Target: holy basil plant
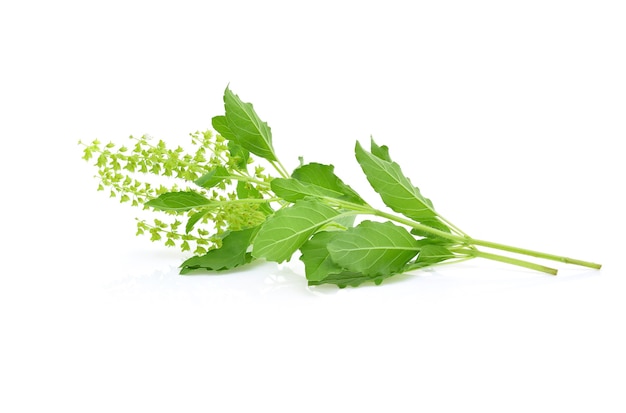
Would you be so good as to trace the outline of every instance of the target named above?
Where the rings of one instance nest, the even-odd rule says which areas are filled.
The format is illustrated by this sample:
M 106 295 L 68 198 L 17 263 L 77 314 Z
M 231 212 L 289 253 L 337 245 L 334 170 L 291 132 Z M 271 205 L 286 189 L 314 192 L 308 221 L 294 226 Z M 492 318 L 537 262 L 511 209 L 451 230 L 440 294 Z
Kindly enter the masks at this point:
M 155 142 L 147 136 L 130 139 L 131 145 L 102 144 L 98 141 L 83 145 L 84 160 L 95 160 L 100 190 L 109 190 L 110 196 L 159 215 L 151 221 L 137 219 L 137 234 L 148 234 L 152 239 L 194 254 L 181 264 L 181 274 L 194 274 L 233 269 L 259 259 L 281 263 L 299 253 L 309 285 L 334 284 L 341 288 L 371 282 L 377 284 L 394 275 L 442 264 L 479 257 L 556 275 L 558 270 L 520 258 L 533 257 L 599 269 L 599 264 L 472 238 L 439 214 L 431 201 L 423 195 L 391 157 L 388 147 L 378 145 L 372 138 L 367 149 L 358 141 L 355 146 L 355 158 L 371 186 L 389 209 L 376 209 L 334 173 L 334 166 L 318 163 L 302 163 L 290 173 L 277 157 L 270 127 L 259 118 L 253 107 L 226 88 L 224 95 L 225 114 L 212 118 L 212 127 L 217 133 L 207 131 L 190 134 L 194 151 L 169 147 L 162 141 Z M 155 183 L 151 176 L 166 177 L 167 184 Z M 267 173 L 267 167 L 276 174 Z M 514 254 L 502 255 L 501 251 Z

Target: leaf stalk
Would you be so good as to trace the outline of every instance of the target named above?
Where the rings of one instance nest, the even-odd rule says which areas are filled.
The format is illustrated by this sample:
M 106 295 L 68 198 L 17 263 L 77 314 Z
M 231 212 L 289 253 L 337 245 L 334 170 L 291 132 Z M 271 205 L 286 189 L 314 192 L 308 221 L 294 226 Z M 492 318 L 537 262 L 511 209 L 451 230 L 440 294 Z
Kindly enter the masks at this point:
M 542 252 L 516 247 L 494 242 L 477 239 L 467 236 L 459 236 L 424 225 L 407 218 L 376 209 L 372 209 L 372 213 L 377 216 L 389 219 L 416 229 L 441 237 L 455 241 L 463 245 L 470 246 L 481 246 L 528 256 L 591 268 L 596 269 L 601 269 L 601 264 L 571 258 Z M 514 258 L 504 260 L 502 256 L 487 253 L 474 250 L 474 256 L 479 256 L 497 261 L 506 262 L 513 264 Z M 554 272 L 555 276 L 557 271 L 551 268 L 517 260 L 519 265 L 529 268 L 548 273 Z

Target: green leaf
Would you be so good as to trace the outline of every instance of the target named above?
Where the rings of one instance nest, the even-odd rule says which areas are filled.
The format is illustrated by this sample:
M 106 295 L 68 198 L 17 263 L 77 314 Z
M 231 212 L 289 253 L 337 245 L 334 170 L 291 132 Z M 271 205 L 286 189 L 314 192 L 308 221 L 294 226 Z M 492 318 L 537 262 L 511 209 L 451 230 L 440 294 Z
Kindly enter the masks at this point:
M 300 249 L 301 253 L 300 260 L 304 263 L 306 277 L 310 286 L 325 284 L 333 284 L 341 288 L 348 286 L 356 287 L 365 282 L 372 281 L 378 285 L 386 278 L 395 274 L 377 275 L 373 276 L 355 272 L 347 271 L 333 261 L 328 250 L 327 246 L 340 232 L 331 232 L 323 231 L 315 234 Z
M 412 228 L 410 233 L 424 238 L 425 243 L 435 243 L 441 245 L 448 245 L 455 244 L 455 241 L 449 239 L 418 228 Z M 451 233 L 450 228 L 444 223 L 435 219 L 430 220 L 426 219 L 421 221 L 421 224 L 440 231 L 447 233 Z
M 185 231 L 188 234 L 192 231 L 196 223 L 202 219 L 208 212 L 209 211 L 203 210 L 198 212 L 197 212 L 190 216 L 186 224 Z
M 430 266 L 447 260 L 455 257 L 455 255 L 448 249 L 441 245 L 433 244 L 428 244 L 421 246 L 419 254 L 415 261 L 407 266 L 407 271 L 413 270 Z
M 240 199 L 250 198 L 257 199 L 261 199 L 262 195 L 258 189 L 254 187 L 249 183 L 244 181 L 238 181 L 236 189 L 237 197 Z
M 245 149 L 233 141 L 229 140 L 227 145 L 231 158 L 235 160 L 235 165 L 241 170 L 247 170 L 247 167 L 250 155 L 249 151 Z
M 249 157 L 249 151 L 245 149 L 236 143 L 237 138 L 229 128 L 227 120 L 225 116 L 216 116 L 212 118 L 212 126 L 221 136 L 228 140 L 228 149 L 232 158 L 236 158 L 237 160 L 236 166 L 241 169 L 246 169 Z
M 333 261 L 343 268 L 355 272 L 370 276 L 387 275 L 400 271 L 418 252 L 418 243 L 405 229 L 390 222 L 383 222 L 363 221 L 357 226 L 336 234 L 332 241 L 328 245 L 328 250 Z
M 373 276 L 346 270 L 334 262 L 330 256 L 327 246 L 338 233 L 322 231 L 316 234 L 300 248 L 302 253 L 300 260 L 305 264 L 305 273 L 309 286 L 328 284 L 332 284 L 336 285 L 340 288 L 344 288 L 348 286 L 356 287 L 366 282 L 373 281 L 377 286 L 385 279 L 396 274 L 377 275 Z
M 356 219 L 356 215 L 349 214 L 351 215 L 340 215 L 335 219 L 320 229 L 326 231 L 331 231 L 344 230 L 348 228 L 353 226 Z M 347 210 L 341 210 L 340 208 L 339 212 L 347 212 Z
M 257 227 L 236 231 L 230 232 L 222 239 L 222 247 L 208 251 L 205 255 L 199 256 L 195 256 L 185 261 L 181 266 L 181 274 L 187 274 L 193 270 L 201 269 L 215 271 L 219 271 L 231 269 L 251 262 L 252 256 L 248 250 L 252 240 L 258 229 Z
M 342 193 L 319 186 L 311 183 L 305 182 L 292 178 L 274 178 L 271 182 L 271 189 L 277 196 L 287 201 L 292 202 L 303 199 L 307 197 L 312 197 L 323 198 L 323 197 L 340 199 L 344 197 Z
M 232 135 L 233 140 L 239 145 L 254 154 L 270 161 L 277 161 L 272 144 L 271 128 L 259 118 L 254 109 L 252 104 L 243 102 L 227 87 L 224 94 L 225 112 L 226 123 Z
M 312 184 L 343 194 L 343 199 L 347 201 L 359 204 L 364 205 L 365 201 L 348 185 L 343 182 L 334 172 L 334 166 L 317 163 L 309 163 L 299 167 L 292 172 L 292 177 L 300 181 Z
M 230 141 L 232 140 L 236 140 L 235 136 L 232 132 L 229 127 L 225 116 L 216 116 L 212 118 L 212 126 L 214 130 L 218 132 L 221 136 Z
M 331 232 L 323 231 L 317 233 L 304 243 L 300 249 L 301 253 L 300 260 L 305 264 L 305 272 L 307 280 L 312 281 L 321 281 L 331 274 L 338 274 L 345 270 L 335 263 L 330 256 L 326 245 L 334 238 L 337 232 Z
M 358 141 L 355 150 L 356 157 L 369 182 L 373 188 L 381 197 L 386 205 L 396 212 L 401 213 L 410 218 L 420 221 L 426 219 L 432 219 L 437 215 L 430 200 L 422 196 L 418 188 L 412 185 L 411 181 L 402 172 L 400 167 L 397 163 L 389 161 L 388 152 L 385 160 L 384 153 L 372 140 L 372 144 L 376 152 L 383 157 L 377 156 L 363 149 Z
M 171 211 L 186 211 L 200 207 L 205 207 L 211 205 L 211 201 L 199 193 L 191 191 L 182 191 L 180 192 L 169 192 L 161 194 L 160 196 L 145 203 L 145 205 L 158 210 Z
M 371 154 L 381 159 L 389 162 L 393 162 L 389 154 L 389 149 L 386 145 L 380 146 L 377 145 L 371 137 Z
M 423 225 L 445 232 L 449 233 L 451 232 L 448 226 L 437 219 L 431 220 L 422 220 L 420 223 Z M 416 228 L 411 228 L 411 234 L 420 236 L 425 237 L 434 237 L 433 233 Z
M 195 184 L 201 187 L 206 188 L 211 188 L 217 185 L 223 181 L 232 177 L 226 168 L 220 165 L 216 167 L 199 178 L 194 181 Z
M 332 208 L 312 199 L 296 201 L 293 206 L 279 210 L 263 224 L 255 240 L 252 255 L 257 258 L 264 258 L 270 261 L 282 262 L 289 259 L 297 249 L 301 247 L 320 227 L 334 219 L 340 213 Z

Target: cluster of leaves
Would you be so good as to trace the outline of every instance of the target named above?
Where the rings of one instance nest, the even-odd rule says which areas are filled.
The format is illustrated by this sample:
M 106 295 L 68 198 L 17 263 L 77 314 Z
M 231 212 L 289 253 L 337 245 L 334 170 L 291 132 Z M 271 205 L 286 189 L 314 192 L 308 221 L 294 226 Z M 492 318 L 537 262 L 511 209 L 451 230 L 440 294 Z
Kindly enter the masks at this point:
M 479 257 L 516 265 L 556 275 L 556 269 L 499 253 L 483 251 L 479 247 L 597 268 L 597 264 L 476 239 L 469 236 L 436 212 L 432 202 L 421 194 L 390 155 L 389 149 L 371 140 L 369 151 L 356 142 L 355 157 L 369 183 L 392 212 L 374 208 L 335 174 L 333 166 L 317 163 L 302 164 L 289 174 L 275 154 L 270 127 L 259 118 L 252 105 L 241 100 L 227 87 L 224 96 L 225 115 L 213 117 L 212 126 L 219 133 L 215 137 L 209 132 L 192 135 L 199 148 L 195 154 L 185 154 L 181 147 L 170 151 L 162 141 L 152 147 L 145 137 L 138 140 L 133 150 L 106 145 L 103 150 L 98 142 L 85 146 L 85 160 L 95 157 L 102 188 L 109 187 L 113 196 L 119 196 L 121 202 L 128 202 L 178 217 L 170 224 L 156 219 L 153 226 L 140 220 L 137 232 L 150 234 L 153 240 L 162 239 L 165 233 L 166 244 L 188 250 L 191 239 L 198 245 L 194 256 L 183 262 L 181 269 L 182 274 L 232 269 L 260 258 L 279 263 L 290 259 L 299 251 L 309 285 L 334 284 L 340 287 L 357 286 L 370 281 L 377 284 L 394 275 L 443 263 Z M 130 177 L 137 171 L 181 179 L 187 186 L 154 187 Z M 278 172 L 275 177 L 266 174 L 261 162 Z M 201 224 L 210 225 L 210 229 L 199 228 Z

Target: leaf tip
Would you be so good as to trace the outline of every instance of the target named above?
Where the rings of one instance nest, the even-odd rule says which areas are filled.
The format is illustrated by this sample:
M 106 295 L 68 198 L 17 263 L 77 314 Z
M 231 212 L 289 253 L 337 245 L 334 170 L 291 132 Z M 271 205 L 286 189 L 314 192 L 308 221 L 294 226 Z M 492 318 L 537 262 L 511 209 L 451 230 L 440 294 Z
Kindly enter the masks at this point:
M 226 101 L 226 98 L 229 96 L 233 96 L 234 94 L 230 88 L 230 82 L 228 82 L 224 91 L 224 101 Z
M 355 144 L 355 153 L 358 153 L 364 151 L 363 147 L 359 141 L 357 140 Z

